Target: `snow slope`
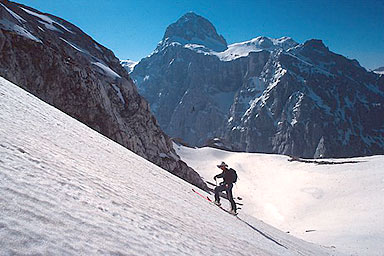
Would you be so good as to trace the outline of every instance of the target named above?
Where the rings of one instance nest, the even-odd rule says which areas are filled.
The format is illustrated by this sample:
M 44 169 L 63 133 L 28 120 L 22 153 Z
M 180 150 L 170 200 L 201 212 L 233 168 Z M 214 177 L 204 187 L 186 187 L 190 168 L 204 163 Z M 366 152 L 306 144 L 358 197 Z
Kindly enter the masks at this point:
M 211 148 L 193 149 L 175 145 L 177 152 L 187 164 L 194 168 L 206 181 L 214 182 L 212 177 L 221 171 L 215 166 L 223 160 L 237 171 L 239 180 L 234 188 L 234 197 L 242 196 L 244 205 L 240 211 L 250 215 L 304 240 L 330 247 L 335 246 L 337 250 L 352 255 L 384 255 L 384 166 L 384 156 L 377 156 L 347 159 L 331 159 L 323 161 L 340 163 L 346 161 L 351 163 L 339 164 L 320 164 L 288 161 L 289 157 L 280 155 L 249 153 L 234 153 Z
M 241 220 L 224 212 L 192 192 L 193 186 L 149 162 L 107 138 L 0 77 L 0 255 L 27 254 L 62 255 L 93 255 L 97 254 L 118 255 L 334 255 L 335 251 L 305 242 L 275 229 L 264 223 L 240 213 Z

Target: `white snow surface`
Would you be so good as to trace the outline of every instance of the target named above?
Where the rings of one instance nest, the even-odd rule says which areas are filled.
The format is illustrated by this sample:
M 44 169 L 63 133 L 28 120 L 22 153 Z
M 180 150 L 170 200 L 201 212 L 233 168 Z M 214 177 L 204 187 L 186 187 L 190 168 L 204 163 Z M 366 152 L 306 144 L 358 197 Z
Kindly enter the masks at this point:
M 147 161 L 51 106 L 45 103 L 13 84 L 0 77 L 0 255 L 23 255 L 27 254 L 60 255 L 332 255 L 336 252 L 295 238 L 243 213 L 239 213 L 240 219 L 221 210 L 196 194 L 192 190 L 193 186 Z M 240 220 L 248 221 L 251 226 Z M 206 193 L 196 188 L 201 194 Z
M 229 45 L 227 50 L 220 52 L 214 53 L 220 60 L 225 61 L 231 61 L 238 58 L 248 56 L 250 52 L 256 52 L 264 50 L 272 51 L 278 49 L 283 49 L 285 50 L 296 45 L 296 43 L 292 39 L 288 37 L 284 37 L 277 39 L 266 37 L 259 36 L 251 40 L 233 44 Z
M 198 172 L 205 180 L 214 183 L 213 177 L 222 171 L 215 166 L 223 161 L 236 170 L 239 178 L 234 188 L 234 197 L 243 197 L 241 213 L 250 215 L 304 240 L 328 247 L 335 247 L 338 251 L 351 255 L 384 255 L 384 156 L 377 156 L 346 159 L 328 159 L 322 161 L 335 162 L 349 161 L 354 163 L 323 165 L 318 165 L 313 163 L 293 162 L 288 161 L 289 157 L 280 155 L 251 153 L 234 153 L 211 148 L 194 149 L 176 145 L 174 146 L 181 159 Z
M 101 73 L 105 75 L 115 79 L 120 78 L 122 77 L 113 70 L 105 64 L 104 64 L 100 62 L 92 62 L 92 64 L 100 68 L 99 72 L 100 71 L 103 71 L 99 73 Z

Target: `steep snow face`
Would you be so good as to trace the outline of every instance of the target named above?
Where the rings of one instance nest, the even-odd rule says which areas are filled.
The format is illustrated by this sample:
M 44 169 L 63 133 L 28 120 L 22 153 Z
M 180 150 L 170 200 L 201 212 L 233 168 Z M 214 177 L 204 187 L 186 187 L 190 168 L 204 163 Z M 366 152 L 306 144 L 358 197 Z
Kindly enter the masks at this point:
M 380 256 L 384 251 L 384 234 L 382 230 L 384 226 L 384 199 L 382 195 L 384 190 L 384 156 L 344 159 L 325 159 L 317 162 L 321 164 L 307 162 L 289 161 L 289 157 L 269 154 L 245 153 L 235 153 L 209 148 L 193 149 L 175 145 L 178 154 L 206 180 L 213 182 L 213 176 L 221 172 L 215 165 L 223 161 L 236 170 L 238 175 L 238 181 L 234 187 L 234 196 L 243 198 L 240 212 L 248 214 L 291 234 L 307 241 L 329 247 L 334 246 L 338 250 L 349 255 Z
M 227 49 L 227 44 L 223 36 L 219 35 L 218 34 L 214 26 L 206 19 L 192 12 L 189 12 L 181 17 L 178 21 L 174 23 L 167 27 L 166 31 L 162 40 L 159 44 L 158 49 L 160 49 L 172 43 L 178 43 L 182 45 L 199 45 L 218 52 L 223 51 Z
M 174 176 L 49 105 L 2 78 L 0 78 L 0 251 L 0 255 L 24 254 L 69 255 L 219 255 L 224 253 L 232 255 L 336 255 L 335 251 L 302 241 L 275 229 L 264 223 L 241 213 L 239 219 L 226 213 L 191 191 L 193 186 Z M 196 188 L 201 193 L 206 193 Z
M 121 60 L 120 62 L 123 67 L 125 68 L 128 73 L 131 73 L 136 65 L 138 64 L 138 62 L 131 60 Z
M 49 14 L 42 13 L 37 10 L 8 1 L 2 1 L 0 7 L 0 75 L 19 85 L 40 98 L 67 113 L 96 130 L 154 163 L 187 180 L 201 187 L 205 186 L 198 175 L 184 163 L 180 161 L 173 150 L 171 141 L 168 136 L 163 133 L 150 112 L 147 102 L 139 95 L 135 86 L 125 70 L 112 52 L 99 44 L 73 24 Z

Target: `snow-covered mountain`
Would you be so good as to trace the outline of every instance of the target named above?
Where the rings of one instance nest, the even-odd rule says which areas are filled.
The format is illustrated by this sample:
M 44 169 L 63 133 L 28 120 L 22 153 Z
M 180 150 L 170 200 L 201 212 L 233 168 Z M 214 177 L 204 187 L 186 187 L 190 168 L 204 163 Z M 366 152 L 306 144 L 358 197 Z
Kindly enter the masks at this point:
M 289 154 L 304 157 L 330 157 L 357 156 L 384 153 L 384 99 L 384 78 L 372 72 L 367 71 L 355 60 L 351 60 L 330 51 L 321 40 L 312 39 L 300 45 L 288 36 L 277 39 L 265 37 L 258 37 L 251 40 L 226 46 L 222 39 L 222 49 L 212 48 L 203 41 L 195 41 L 179 40 L 177 35 L 182 34 L 183 21 L 187 19 L 189 24 L 198 24 L 202 17 L 190 12 L 169 27 L 179 26 L 173 37 L 172 30 L 168 28 L 165 36 L 153 53 L 139 62 L 131 74 L 140 92 L 148 101 L 160 125 L 166 133 L 175 138 L 179 138 L 192 145 L 200 146 L 216 136 L 229 143 L 226 147 L 242 151 Z M 200 38 L 220 38 L 215 29 L 202 29 Z M 184 27 L 184 33 L 189 33 L 191 25 Z
M 26 6 L 7 1 L 0 1 L 0 75 L 24 88 L 46 102 L 58 108 L 96 130 L 154 163 L 187 180 L 201 187 L 205 186 L 198 175 L 178 158 L 172 147 L 171 140 L 160 129 L 154 117 L 150 112 L 147 102 L 139 95 L 135 86 L 125 70 L 112 52 L 96 42 L 89 36 L 72 24 L 55 16 L 43 13 Z
M 372 71 L 374 72 L 378 74 L 379 74 L 383 75 L 384 73 L 384 67 L 379 67 L 381 68 L 378 68 Z
M 168 26 L 166 30 L 163 38 L 157 47 L 157 51 L 160 51 L 164 48 L 168 47 L 169 44 L 174 44 L 187 45 L 192 47 L 197 46 L 201 49 L 205 48 L 210 49 L 216 51 L 222 51 L 227 49 L 227 44 L 223 36 L 217 34 L 215 27 L 206 19 L 192 12 L 189 12 L 181 17 L 178 21 Z
M 122 66 L 126 69 L 128 73 L 131 73 L 133 70 L 135 66 L 135 64 L 136 66 L 138 62 L 131 60 L 127 59 L 129 60 L 121 60 L 120 62 Z
M 238 218 L 228 214 L 199 196 L 192 191 L 193 186 L 153 164 L 93 130 L 55 108 L 47 104 L 13 84 L 0 77 L 0 255 L 209 255 L 340 255 L 333 249 L 329 249 L 295 238 L 241 212 Z M 206 192 L 194 188 L 200 193 Z
M 241 197 L 243 205 L 239 211 L 250 215 L 304 240 L 330 247 L 334 247 L 347 255 L 372 256 L 382 256 L 384 251 L 384 235 L 383 231 L 384 223 L 384 199 L 383 195 L 384 187 L 384 155 L 358 158 L 313 160 L 291 159 L 286 156 L 270 154 L 248 153 L 236 153 L 210 148 L 191 148 L 175 145 L 178 154 L 206 180 L 214 183 L 213 177 L 221 171 L 215 166 L 223 161 L 236 170 L 238 175 L 238 181 L 233 189 L 235 197 Z

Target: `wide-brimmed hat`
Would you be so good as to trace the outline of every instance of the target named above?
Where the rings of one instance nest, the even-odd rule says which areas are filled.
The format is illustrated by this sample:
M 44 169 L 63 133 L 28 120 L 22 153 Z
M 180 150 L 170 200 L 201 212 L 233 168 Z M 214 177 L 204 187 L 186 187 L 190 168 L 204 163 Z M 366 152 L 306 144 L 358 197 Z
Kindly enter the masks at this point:
M 221 162 L 221 164 L 216 166 L 219 168 L 224 167 L 228 167 L 228 166 L 225 162 Z

